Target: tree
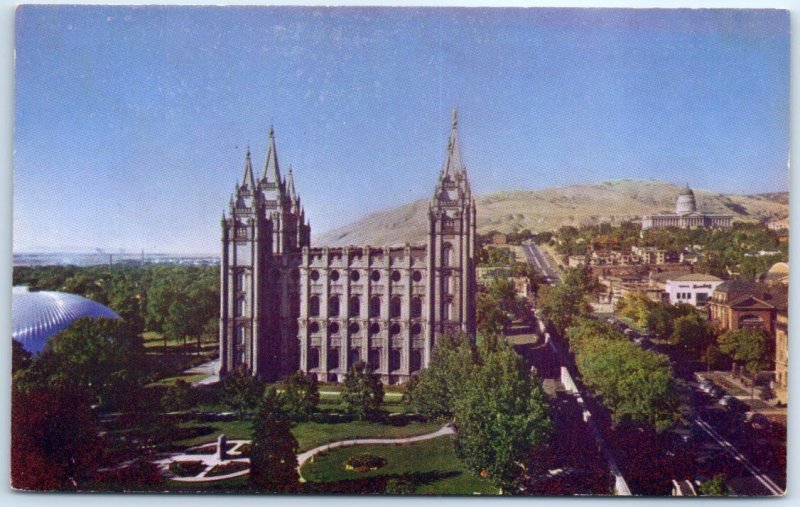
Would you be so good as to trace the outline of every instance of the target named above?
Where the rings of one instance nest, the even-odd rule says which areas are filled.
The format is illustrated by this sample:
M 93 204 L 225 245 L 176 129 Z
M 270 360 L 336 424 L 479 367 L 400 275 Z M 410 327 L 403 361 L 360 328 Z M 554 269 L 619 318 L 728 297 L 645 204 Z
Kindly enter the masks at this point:
M 541 289 L 537 297 L 539 307 L 545 318 L 552 323 L 559 335 L 563 336 L 567 330 L 577 318 L 590 315 L 592 310 L 587 300 L 599 289 L 599 284 L 586 266 L 575 268 L 571 268 L 566 271 L 560 285 Z
M 166 390 L 161 399 L 161 404 L 166 412 L 187 410 L 192 407 L 195 401 L 195 397 L 190 384 L 186 381 L 182 379 L 177 379 L 175 383 Z
M 299 475 L 297 470 L 298 464 L 296 456 L 299 444 L 291 432 L 291 422 L 288 416 L 281 410 L 282 401 L 274 388 L 270 388 L 261 403 L 253 424 L 253 435 L 250 453 L 250 470 L 249 479 L 251 487 L 257 491 L 279 493 L 296 493 L 299 489 Z
M 703 356 L 703 360 L 705 361 L 707 368 L 708 372 L 724 358 L 726 357 L 724 353 L 715 345 L 711 343 L 706 349 Z
M 711 345 L 713 338 L 708 325 L 695 313 L 679 317 L 674 322 L 674 328 L 671 337 L 671 342 L 676 345 L 679 345 L 690 351 L 694 352 L 698 358 Z
M 649 332 L 654 334 L 658 337 L 664 337 L 665 338 L 671 336 L 673 332 L 673 316 L 671 311 L 662 304 L 657 304 L 648 314 L 646 318 L 646 327 Z
M 430 419 L 452 418 L 455 402 L 463 386 L 463 380 L 470 377 L 477 362 L 477 352 L 470 338 L 465 333 L 447 333 L 440 338 L 432 354 L 431 360 L 427 368 L 420 373 L 411 392 L 411 402 L 417 411 Z
M 496 334 L 497 335 L 502 335 L 507 327 L 512 321 L 511 316 L 503 309 L 499 303 L 491 294 L 484 292 L 478 292 L 476 300 L 476 320 L 478 333 L 483 336 Z
M 296 421 L 302 421 L 306 420 L 316 411 L 320 398 L 318 383 L 315 375 L 305 373 L 298 371 L 286 378 L 283 384 L 282 408 L 288 417 Z
M 746 371 L 752 375 L 753 385 L 751 389 L 751 399 L 754 395 L 755 378 L 758 372 L 768 367 L 769 363 L 767 356 L 767 337 L 764 329 L 745 329 L 731 330 L 719 337 L 719 347 L 722 352 L 726 354 L 733 360 L 734 364 L 738 364 L 744 367 Z
M 245 367 L 237 367 L 226 376 L 223 380 L 222 392 L 225 404 L 235 411 L 239 419 L 243 419 L 246 412 L 257 407 L 263 393 L 263 384 L 258 381 L 251 373 L 249 369 Z
M 90 395 L 74 387 L 60 386 L 36 386 L 29 390 L 12 389 L 11 454 L 11 486 L 17 489 L 42 491 L 79 489 L 88 480 L 102 453 L 98 433 L 98 428 L 95 417 L 90 407 Z
M 531 450 L 541 446 L 548 440 L 552 425 L 549 414 L 549 403 L 537 377 L 527 374 L 521 357 L 502 341 L 489 339 L 486 346 L 481 346 L 481 364 L 474 369 L 471 375 L 460 380 L 465 385 L 455 403 L 455 424 L 457 431 L 455 450 L 457 455 L 474 473 L 486 475 L 492 483 L 505 490 L 514 486 L 524 471 L 522 463 Z
M 120 320 L 83 318 L 75 321 L 66 329 L 56 335 L 48 342 L 47 350 L 52 353 L 45 356 L 36 368 L 43 372 L 43 367 L 47 367 L 49 378 L 45 381 L 73 385 L 90 393 L 102 408 L 119 408 L 123 398 L 142 385 L 144 352 L 142 341 L 125 322 Z
M 699 487 L 699 493 L 704 496 L 726 496 L 730 494 L 730 490 L 726 483 L 726 478 L 725 474 L 716 474 L 710 479 L 703 482 Z
M 380 415 L 384 395 L 383 386 L 379 378 L 366 363 L 358 360 L 350 369 L 346 376 L 341 395 L 343 407 L 347 412 L 355 414 L 360 420 L 371 419 Z
M 28 368 L 32 362 L 32 356 L 23 346 L 18 340 L 12 339 L 12 375 L 18 371 Z

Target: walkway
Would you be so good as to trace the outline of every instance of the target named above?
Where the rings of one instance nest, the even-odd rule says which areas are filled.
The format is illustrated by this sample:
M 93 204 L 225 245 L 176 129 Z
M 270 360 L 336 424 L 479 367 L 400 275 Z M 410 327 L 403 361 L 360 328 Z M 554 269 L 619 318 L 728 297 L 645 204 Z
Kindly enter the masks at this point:
M 198 365 L 183 372 L 185 374 L 206 374 L 208 376 L 198 381 L 193 383 L 193 385 L 205 385 L 217 383 L 220 379 L 218 374 L 220 367 L 220 360 L 219 359 Z
M 302 467 L 309 459 L 322 452 L 341 447 L 347 447 L 357 445 L 405 444 L 417 442 L 454 434 L 456 433 L 451 424 L 447 424 L 435 432 L 418 436 L 402 438 L 370 438 L 346 440 L 329 443 L 312 449 L 298 455 L 298 472 L 300 475 L 300 481 L 305 482 L 300 471 Z

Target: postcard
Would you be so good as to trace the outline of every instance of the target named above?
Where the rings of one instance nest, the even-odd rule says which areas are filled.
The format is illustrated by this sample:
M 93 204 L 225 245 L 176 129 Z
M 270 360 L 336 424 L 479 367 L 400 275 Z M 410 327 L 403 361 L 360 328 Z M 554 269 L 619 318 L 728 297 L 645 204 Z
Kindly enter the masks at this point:
M 314 495 L 695 496 L 783 496 L 786 489 L 789 201 L 789 12 L 775 9 L 658 9 L 21 5 L 16 12 L 12 329 L 11 485 L 16 491 L 211 493 Z

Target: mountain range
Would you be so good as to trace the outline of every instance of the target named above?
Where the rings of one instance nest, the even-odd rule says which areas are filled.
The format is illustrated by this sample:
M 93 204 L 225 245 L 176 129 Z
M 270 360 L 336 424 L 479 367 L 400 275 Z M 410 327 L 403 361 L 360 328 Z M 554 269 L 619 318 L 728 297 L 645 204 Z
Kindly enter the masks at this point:
M 528 229 L 534 232 L 554 230 L 563 225 L 583 225 L 607 222 L 614 224 L 627 220 L 638 219 L 641 215 L 661 212 L 674 213 L 675 203 L 681 187 L 661 181 L 624 179 L 528 191 L 505 191 L 476 197 L 479 234 L 494 230 L 504 232 Z M 421 243 L 425 241 L 426 221 L 429 200 L 422 199 L 391 209 L 372 213 L 357 221 L 314 237 L 313 246 L 376 245 L 395 245 L 407 243 Z M 747 195 L 727 194 L 695 189 L 698 211 L 706 213 L 724 213 L 734 215 L 734 221 L 750 222 L 785 219 L 789 213 L 789 192 Z

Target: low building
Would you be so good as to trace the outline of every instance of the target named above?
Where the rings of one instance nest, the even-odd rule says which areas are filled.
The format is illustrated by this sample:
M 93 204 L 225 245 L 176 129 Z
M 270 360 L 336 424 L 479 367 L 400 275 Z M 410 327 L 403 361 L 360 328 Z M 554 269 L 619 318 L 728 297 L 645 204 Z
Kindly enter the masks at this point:
M 718 325 L 721 331 L 752 328 L 761 328 L 770 335 L 774 337 L 774 324 L 778 310 L 786 307 L 788 298 L 785 288 L 772 287 L 759 283 L 737 280 L 729 280 L 718 285 L 714 291 L 711 299 L 708 303 L 709 318 Z
M 701 307 L 705 306 L 717 286 L 723 283 L 723 280 L 713 275 L 698 273 L 682 274 L 666 281 L 665 286 L 665 291 L 668 296 L 668 301 L 674 305 L 680 303 L 690 304 L 695 307 Z
M 507 242 L 507 238 L 506 234 L 498 232 L 499 233 L 495 233 L 491 236 L 491 240 L 492 244 L 499 245 L 505 245 Z
M 785 404 L 788 402 L 788 312 L 785 308 L 777 312 L 775 326 L 775 375 L 773 385 L 774 394 L 780 403 Z

